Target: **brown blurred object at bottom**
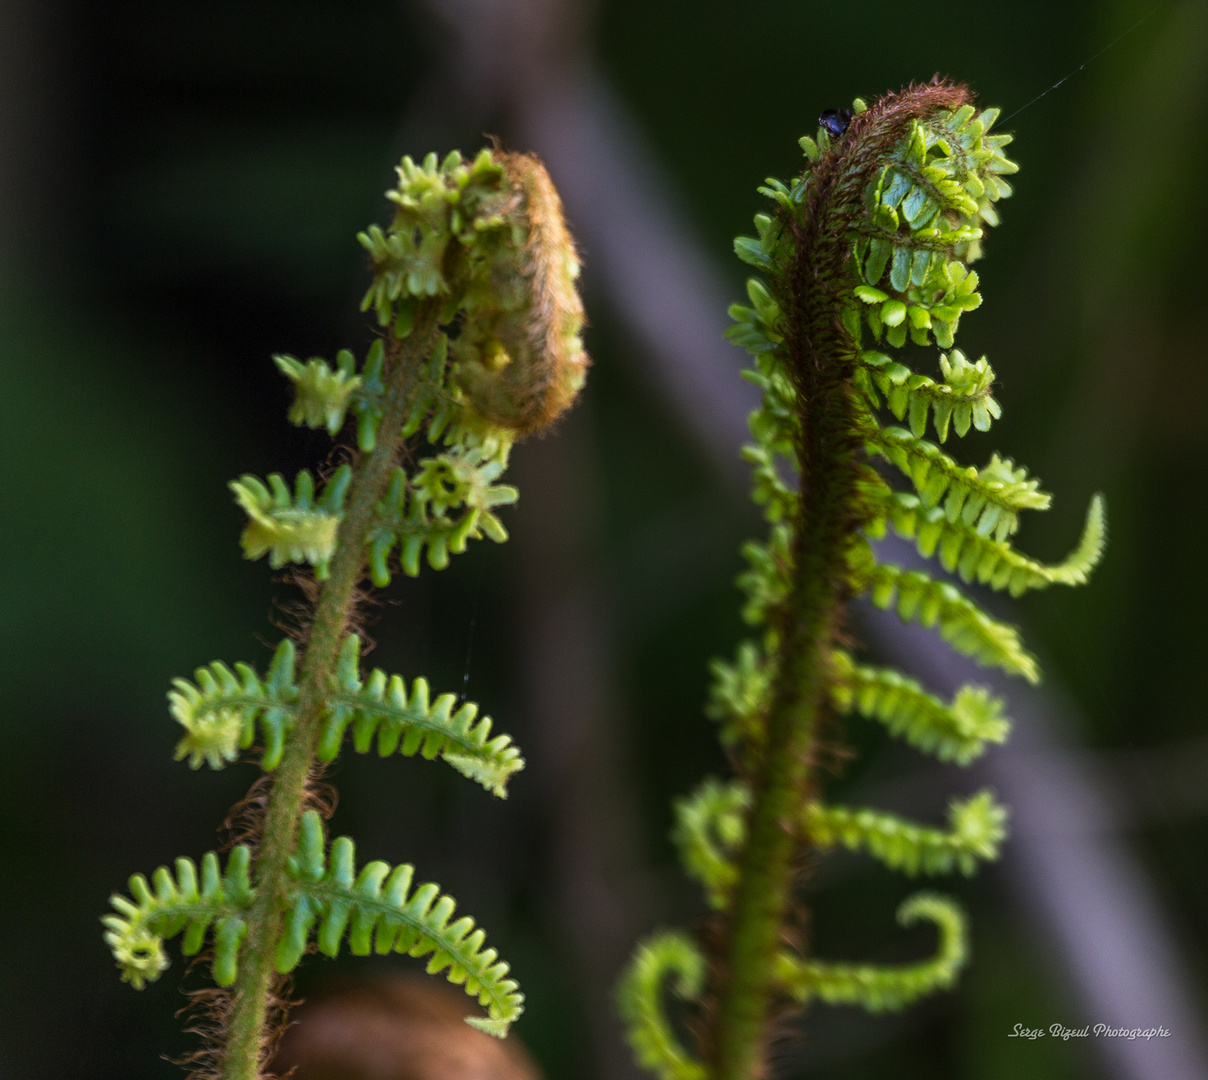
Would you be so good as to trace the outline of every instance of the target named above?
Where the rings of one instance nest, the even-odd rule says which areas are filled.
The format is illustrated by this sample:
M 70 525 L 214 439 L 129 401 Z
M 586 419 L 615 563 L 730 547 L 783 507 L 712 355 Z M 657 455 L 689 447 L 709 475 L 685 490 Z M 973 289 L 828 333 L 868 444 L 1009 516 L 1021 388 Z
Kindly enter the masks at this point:
M 500 1041 L 465 1024 L 464 1017 L 474 1008 L 464 995 L 423 976 L 395 975 L 344 984 L 298 1008 L 273 1063 L 273 1072 L 300 1080 L 541 1080 L 540 1072 L 514 1034 Z

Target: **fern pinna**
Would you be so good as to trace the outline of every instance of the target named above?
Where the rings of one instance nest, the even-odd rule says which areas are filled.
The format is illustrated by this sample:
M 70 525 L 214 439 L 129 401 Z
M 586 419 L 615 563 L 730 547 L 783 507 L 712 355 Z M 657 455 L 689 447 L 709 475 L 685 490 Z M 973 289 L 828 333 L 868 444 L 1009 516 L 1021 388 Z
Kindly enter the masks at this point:
M 176 757 L 217 769 L 257 749 L 268 790 L 249 842 L 233 847 L 223 865 L 215 853 L 130 879 L 130 896 L 115 896 L 105 935 L 126 981 L 139 988 L 168 967 L 163 941 L 180 934 L 185 956 L 212 951 L 211 1042 L 197 1056 L 200 1072 L 228 1080 L 258 1078 L 284 1021 L 280 983 L 312 947 L 333 957 L 346 941 L 353 954 L 398 952 L 422 958 L 486 1007 L 488 1016 L 467 1021 L 500 1038 L 522 1011 L 523 997 L 504 963 L 469 917 L 454 918 L 455 902 L 434 884 L 416 884 L 412 866 L 371 861 L 358 868 L 351 839 L 327 841 L 315 782 L 350 733 L 356 751 L 437 757 L 500 798 L 524 761 L 508 736 L 493 733 L 491 720 L 447 693 L 433 696 L 426 680 L 362 672 L 354 615 L 365 575 L 382 588 L 396 571 L 415 577 L 423 559 L 437 570 L 475 538 L 507 538 L 497 510 L 516 501 L 516 489 L 500 482 L 514 440 L 546 427 L 571 404 L 583 384 L 588 362 L 579 337 L 584 317 L 575 284 L 579 264 L 556 191 L 536 158 L 493 150 L 465 162 L 458 154 L 401 162 L 390 228 L 372 227 L 358 237 L 372 261 L 373 279 L 362 306 L 375 314 L 381 331 L 361 365 L 347 349 L 333 363 L 279 356 L 275 362 L 294 387 L 290 421 L 338 434 L 349 418 L 355 421 L 356 449 L 320 483 L 304 470 L 290 486 L 282 476 L 244 477 L 230 485 L 248 520 L 241 542 L 246 558 L 267 556 L 275 569 L 292 563 L 313 606 L 305 633 L 281 643 L 263 676 L 246 664 L 214 663 L 175 683 L 169 696 L 172 715 L 184 730 Z
M 893 530 L 958 578 L 1017 594 L 1054 583 L 1081 584 L 1099 558 L 1105 533 L 1101 499 L 1092 501 L 1081 543 L 1065 562 L 1051 567 L 1022 555 L 1010 544 L 1021 510 L 1047 508 L 1050 498 L 1012 461 L 995 456 L 981 469 L 960 465 L 936 444 L 988 427 L 999 414 L 987 360 L 971 361 L 953 345 L 961 314 L 979 306 L 978 275 L 970 269 L 1016 167 L 1002 153 L 1011 136 L 990 133 L 998 110 L 977 111 L 966 88 L 937 79 L 865 105 L 823 113 L 817 138 L 804 137 L 805 171 L 789 184 L 771 178 L 761 190 L 773 206 L 754 220 L 759 235 L 736 240 L 736 253 L 763 275 L 748 282 L 750 306 L 732 306 L 730 337 L 755 357 L 745 376 L 762 390 L 762 405 L 750 418 L 754 443 L 743 450 L 771 531 L 766 541 L 746 544 L 745 619 L 764 630 L 761 642 L 744 642 L 733 662 L 714 662 L 710 708 L 738 774 L 726 784 L 712 779 L 676 806 L 675 836 L 686 871 L 700 882 L 720 921 L 711 958 L 682 933 L 661 933 L 641 947 L 620 989 L 620 1003 L 638 1061 L 667 1080 L 746 1080 L 764 1073 L 771 1016 L 815 1000 L 893 1010 L 953 981 L 966 956 L 964 921 L 953 901 L 924 891 L 899 907 L 899 922 L 933 922 L 940 941 L 931 959 L 893 968 L 816 959 L 795 945 L 793 887 L 800 851 L 848 847 L 911 875 L 965 872 L 997 854 L 1007 816 L 988 791 L 952 803 L 946 828 L 915 824 L 875 810 L 828 805 L 814 764 L 820 728 L 837 714 L 876 720 L 920 750 L 964 765 L 1008 734 L 1001 701 L 972 685 L 946 703 L 898 671 L 861 664 L 843 645 L 844 607 L 857 596 L 935 630 L 958 652 L 1036 682 L 1039 670 L 1014 628 L 991 617 L 948 580 L 880 562 L 872 542 Z M 668 1019 L 662 997 L 668 978 L 674 993 L 701 1006 L 699 1052 L 685 1050 Z M 914 371 L 907 363 L 932 344 L 940 349 L 938 378 Z M 899 473 L 910 491 L 890 484 Z

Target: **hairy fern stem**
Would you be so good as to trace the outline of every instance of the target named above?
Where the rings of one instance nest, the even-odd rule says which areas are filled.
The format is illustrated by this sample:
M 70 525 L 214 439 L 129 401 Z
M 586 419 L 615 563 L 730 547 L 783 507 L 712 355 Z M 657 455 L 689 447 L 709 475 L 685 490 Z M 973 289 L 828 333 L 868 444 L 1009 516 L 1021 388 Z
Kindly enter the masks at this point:
M 258 748 L 265 804 L 222 864 L 214 852 L 129 878 L 130 895 L 113 895 L 104 933 L 124 980 L 139 989 L 168 968 L 165 940 L 180 935 L 185 956 L 195 956 L 212 941 L 211 973 L 220 990 L 194 998 L 209 1003 L 204 1046 L 190 1057 L 197 1080 L 260 1080 L 286 1018 L 280 985 L 310 950 L 336 957 L 345 945 L 355 955 L 398 953 L 423 958 L 487 1010 L 465 1020 L 500 1039 L 523 1011 L 524 995 L 482 930 L 434 882 L 417 882 L 413 865 L 372 860 L 358 867 L 352 839 L 328 837 L 313 783 L 322 766 L 338 757 L 348 734 L 357 752 L 441 758 L 464 777 L 505 799 L 509 780 L 525 766 L 519 751 L 474 705 L 448 693 L 432 696 L 427 680 L 362 670 L 354 611 L 363 577 L 385 588 L 396 571 L 416 577 L 423 561 L 439 572 L 474 539 L 507 540 L 498 509 L 517 501 L 516 488 L 499 482 L 515 440 L 546 428 L 575 400 L 589 365 L 580 337 L 584 316 L 575 283 L 580 263 L 555 190 L 539 160 L 494 149 L 466 161 L 459 153 L 402 161 L 390 199 L 396 207 L 392 223 L 358 234 L 374 273 L 361 307 L 374 312 L 382 332 L 360 365 L 350 350 L 341 350 L 335 361 L 275 356 L 276 366 L 294 386 L 289 421 L 337 435 L 353 419 L 359 453 L 317 486 L 307 470 L 290 486 L 281 475 L 243 476 L 229 486 L 248 519 L 240 543 L 247 558 L 312 566 L 315 580 L 301 579 L 314 603 L 298 673 L 295 641 L 282 640 L 267 671 L 216 661 L 175 682 L 168 696 L 172 716 L 184 728 L 176 759 L 217 769 Z
M 853 520 L 855 428 L 848 387 L 852 357 L 833 331 L 834 311 L 819 311 L 808 292 L 791 316 L 802 329 L 795 371 L 799 401 L 803 402 L 798 449 L 800 468 L 800 507 L 792 556 L 792 589 L 784 605 L 770 617 L 780 643 L 777 685 L 766 720 L 766 748 L 755 767 L 747 843 L 730 912 L 729 939 L 716 1023 L 714 1075 L 720 1080 L 746 1080 L 759 1058 L 772 984 L 772 970 L 790 897 L 796 851 L 795 827 L 807 798 L 813 743 L 826 701 L 828 658 L 845 592 L 843 574 L 847 537 L 859 522 Z M 792 280 L 799 282 L 813 277 L 812 245 L 807 244 Z
M 949 91 L 914 109 L 876 108 L 853 119 L 851 132 L 814 168 L 812 188 L 801 216 L 780 209 L 781 226 L 793 237 L 792 260 L 773 295 L 781 308 L 789 375 L 793 383 L 797 414 L 796 456 L 799 481 L 788 596 L 767 618 L 778 643 L 775 688 L 767 718 L 764 750 L 755 768 L 746 844 L 728 919 L 729 940 L 714 1030 L 713 1080 L 747 1080 L 760 1072 L 774 978 L 774 963 L 791 896 L 794 863 L 800 848 L 797 825 L 806 802 L 816 733 L 828 704 L 829 660 L 850 591 L 845 580 L 848 551 L 869 516 L 861 507 L 858 455 L 869 432 L 855 404 L 853 382 L 859 351 L 852 334 L 842 326 L 844 273 L 850 246 L 846 231 L 882 145 L 900 137 L 902 125 L 917 116 L 960 103 L 957 94 Z
M 814 766 L 821 730 L 847 715 L 876 720 L 920 750 L 965 765 L 1008 733 L 1001 702 L 980 686 L 965 686 L 947 704 L 898 672 L 858 664 L 841 639 L 847 602 L 858 596 L 940 633 L 955 650 L 1034 681 L 1039 671 L 1013 628 L 990 617 L 948 581 L 880 562 L 872 543 L 892 529 L 949 572 L 1014 594 L 1055 584 L 1083 584 L 1099 558 L 1105 537 L 1102 502 L 1092 500 L 1082 541 L 1064 563 L 1049 567 L 1016 551 L 1009 542 L 1023 509 L 1046 509 L 1050 499 L 1024 471 L 996 455 L 981 469 L 961 465 L 924 437 L 931 427 L 938 442 L 988 427 L 1002 412 L 992 395 L 993 371 L 985 357 L 973 363 L 952 346 L 961 315 L 981 304 L 973 263 L 1015 166 L 1001 153 L 1011 136 L 990 133 L 998 111 L 976 112 L 967 88 L 939 80 L 821 114 L 817 137 L 800 139 L 807 164 L 791 184 L 770 178 L 760 190 L 775 208 L 754 218 L 758 236 L 737 238 L 735 252 L 762 275 L 747 282 L 751 306 L 733 305 L 728 336 L 755 357 L 745 376 L 763 391 L 743 456 L 753 467 L 753 496 L 770 524 L 767 541 L 745 544 L 744 619 L 763 630 L 762 640 L 742 642 L 734 662 L 716 661 L 709 708 L 739 775 L 727 783 L 711 778 L 676 805 L 675 839 L 686 869 L 702 886 L 723 927 L 709 958 L 687 935 L 662 932 L 640 948 L 620 989 L 620 1005 L 638 1061 L 665 1080 L 753 1080 L 766 1074 L 771 1018 L 814 1001 L 894 1010 L 954 982 L 967 954 L 964 917 L 953 900 L 922 891 L 900 903 L 900 924 L 926 920 L 939 934 L 932 957 L 904 965 L 857 964 L 816 958 L 794 930 L 794 876 L 801 854 L 847 847 L 911 875 L 975 870 L 978 862 L 996 857 L 1007 816 L 988 791 L 951 804 L 948 829 L 905 820 L 875 809 L 831 805 Z M 665 1011 L 664 984 L 699 1005 L 703 1013 L 697 1054 L 680 1046 Z M 912 368 L 920 353 L 897 354 L 909 340 L 914 347 L 940 346 L 939 379 Z M 899 470 L 914 492 L 899 491 L 874 456 Z M 910 428 L 883 427 L 882 409 Z
M 365 573 L 368 534 L 374 523 L 376 507 L 385 494 L 404 423 L 413 406 L 417 371 L 436 343 L 440 302 L 432 299 L 420 305 L 411 333 L 401 341 L 391 333 L 386 351 L 384 408 L 374 448 L 361 456 L 354 467 L 345 514 L 339 526 L 329 576 L 320 588 L 302 659 L 294 733 L 273 776 L 255 863 L 259 891 L 248 917 L 247 939 L 241 952 L 240 974 L 232 990 L 228 1037 L 222 1071 L 223 1080 L 257 1080 L 272 1033 L 266 1024 L 270 992 L 277 975 L 274 958 L 290 884 L 286 866 L 295 849 L 310 776 L 315 766 L 322 719 L 338 657 L 353 610 L 357 585 Z

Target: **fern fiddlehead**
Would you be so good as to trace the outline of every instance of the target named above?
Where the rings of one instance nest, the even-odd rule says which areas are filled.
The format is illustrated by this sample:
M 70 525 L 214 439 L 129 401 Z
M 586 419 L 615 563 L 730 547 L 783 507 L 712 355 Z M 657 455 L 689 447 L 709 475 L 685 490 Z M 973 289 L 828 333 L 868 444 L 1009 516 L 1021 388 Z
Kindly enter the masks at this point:
M 951 804 L 946 829 L 908 822 L 878 811 L 829 805 L 811 768 L 819 726 L 829 715 L 862 715 L 942 760 L 966 764 L 1008 734 L 1002 702 L 972 685 L 946 704 L 904 674 L 863 665 L 840 645 L 844 608 L 858 596 L 936 631 L 957 651 L 1035 682 L 1040 672 L 1014 628 L 991 617 L 948 580 L 879 562 L 873 542 L 892 529 L 961 580 L 1011 592 L 1084 582 L 1101 555 L 1106 525 L 1100 498 L 1091 503 L 1082 540 L 1064 563 L 1048 566 L 1017 552 L 1011 542 L 1022 511 L 1046 509 L 1050 499 L 1022 469 L 996 455 L 981 469 L 960 465 L 940 447 L 951 437 L 988 429 L 1001 413 L 988 360 L 971 361 L 953 345 L 961 316 L 981 304 L 973 262 L 1016 168 L 1002 153 L 1011 136 L 991 133 L 997 110 L 976 111 L 966 88 L 938 80 L 822 116 L 817 137 L 801 139 L 806 168 L 789 184 L 770 178 L 762 189 L 773 209 L 754 218 L 758 236 L 738 238 L 735 252 L 762 275 L 748 282 L 749 305 L 733 305 L 730 338 L 754 357 L 745 376 L 762 390 L 762 406 L 751 415 L 753 494 L 770 524 L 768 539 L 745 545 L 744 619 L 763 628 L 762 641 L 743 643 L 733 662 L 715 661 L 709 706 L 739 774 L 731 783 L 710 780 L 676 807 L 675 838 L 688 874 L 698 880 L 721 920 L 720 950 L 710 964 L 688 936 L 663 934 L 639 951 L 620 989 L 621 1006 L 639 1062 L 667 1080 L 750 1080 L 764 1072 L 769 1016 L 784 1003 L 830 1002 L 893 1010 L 953 982 L 966 957 L 964 918 L 952 900 L 920 892 L 899 907 L 899 922 L 930 921 L 940 936 L 933 958 L 896 968 L 820 961 L 784 944 L 798 850 L 846 847 L 908 874 L 972 873 L 979 862 L 997 857 L 1007 814 L 988 791 Z M 699 1053 L 686 1051 L 673 1036 L 662 1002 L 663 983 L 672 976 L 679 996 L 708 1001 Z M 908 346 L 940 348 L 938 378 L 912 370 Z M 876 462 L 895 468 L 910 491 L 896 490 Z M 884 411 L 906 427 L 882 423 Z
M 455 902 L 432 884 L 413 885 L 413 867 L 372 861 L 356 871 L 352 840 L 328 841 L 310 789 L 318 770 L 337 756 L 349 730 L 356 751 L 438 757 L 500 798 L 523 763 L 519 750 L 468 702 L 459 706 L 452 694 L 431 697 L 427 680 L 360 672 L 360 637 L 348 631 L 362 578 L 384 587 L 395 568 L 418 575 L 421 557 L 440 570 L 474 538 L 507 539 L 496 510 L 517 500 L 516 489 L 499 482 L 513 441 L 547 426 L 571 404 L 583 383 L 588 362 L 579 337 L 584 314 L 574 285 L 579 266 L 555 190 L 537 159 L 493 150 L 465 162 L 458 154 L 402 162 L 391 198 L 397 209 L 388 229 L 373 226 L 360 236 L 374 271 L 362 308 L 376 314 L 381 333 L 360 366 L 348 349 L 329 362 L 278 356 L 274 361 L 295 389 L 290 421 L 336 434 L 354 417 L 358 452 L 320 485 L 304 470 L 291 486 L 279 475 L 240 478 L 230 488 L 248 520 L 241 541 L 245 557 L 310 568 L 316 581 L 313 617 L 301 642 L 283 641 L 263 677 L 247 664 L 213 663 L 176 682 L 169 696 L 172 715 L 184 730 L 176 757 L 218 769 L 259 744 L 261 767 L 272 781 L 254 843 L 233 848 L 223 872 L 213 852 L 197 867 L 187 859 L 130 882 L 131 897 L 115 896 L 104 934 L 126 981 L 139 988 L 168 965 L 162 941 L 182 933 L 185 956 L 213 946 L 213 979 L 230 993 L 219 1042 L 209 1048 L 213 1074 L 228 1080 L 256 1080 L 271 1046 L 273 989 L 311 947 L 336 956 L 346 935 L 351 952 L 429 954 L 428 971 L 443 971 L 488 1010 L 470 1023 L 501 1037 L 522 1010 L 524 997 L 471 918 L 453 919 Z M 424 441 L 434 450 L 409 472 L 395 464 L 407 440 Z M 460 330 L 452 348 L 447 328 Z

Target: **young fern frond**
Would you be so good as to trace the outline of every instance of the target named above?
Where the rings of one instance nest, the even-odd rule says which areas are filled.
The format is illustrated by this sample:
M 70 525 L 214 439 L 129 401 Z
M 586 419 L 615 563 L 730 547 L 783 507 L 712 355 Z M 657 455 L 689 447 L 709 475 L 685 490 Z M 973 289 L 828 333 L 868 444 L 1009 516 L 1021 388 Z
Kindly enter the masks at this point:
M 388 676 L 378 668 L 362 681 L 359 668 L 360 638 L 351 634 L 343 641 L 315 754 L 320 762 L 336 759 L 348 728 L 352 727 L 356 752 L 369 753 L 375 748 L 380 757 L 421 755 L 429 761 L 439 756 L 464 775 L 504 799 L 508 780 L 525 766 L 519 751 L 505 733 L 491 737 L 492 720 L 478 715 L 478 706 L 446 692 L 431 700 L 427 679 L 413 679 L 409 695 L 402 676 Z M 172 714 L 187 732 L 175 751 L 178 760 L 187 756 L 193 769 L 204 761 L 217 770 L 253 745 L 258 725 L 265 747 L 260 766 L 268 772 L 279 766 L 286 736 L 292 729 L 299 691 L 293 677 L 295 651 L 292 641 L 282 641 L 264 680 L 248 664 L 235 664 L 235 673 L 219 661 L 196 671 L 194 683 L 178 678 L 169 697 Z
M 898 908 L 897 921 L 904 927 L 924 919 L 934 923 L 939 931 L 939 947 L 931 959 L 914 964 L 895 966 L 867 965 L 806 960 L 783 951 L 776 958 L 775 977 L 785 993 L 800 1005 L 807 1005 L 815 998 L 831 1005 L 858 1005 L 871 1012 L 898 1011 L 923 996 L 952 986 L 969 953 L 964 915 L 951 900 L 931 893 L 920 893 L 909 898 Z
M 1105 540 L 1105 524 L 1102 497 L 1094 496 L 1089 506 L 1082 536 L 1075 550 L 1060 564 L 1048 566 L 1019 553 L 1006 541 L 989 537 L 997 522 L 993 506 L 983 512 L 977 528 L 962 521 L 952 522 L 942 507 L 924 508 L 917 496 L 884 489 L 871 501 L 877 513 L 902 538 L 915 541 L 918 552 L 927 559 L 937 554 L 941 565 L 949 573 L 955 572 L 966 582 L 976 581 L 1016 597 L 1031 589 L 1042 589 L 1054 584 L 1084 585 L 1101 557 Z M 883 527 L 870 526 L 866 533 L 875 539 L 883 534 Z
M 248 664 L 212 664 L 173 684 L 171 713 L 184 730 L 176 758 L 220 769 L 261 738 L 268 796 L 251 843 L 233 849 L 223 876 L 213 853 L 202 860 L 200 881 L 189 859 L 155 873 L 152 887 L 139 875 L 105 920 L 107 940 L 125 979 L 139 988 L 165 970 L 164 938 L 184 933 L 183 952 L 195 955 L 212 929 L 215 982 L 230 991 L 213 1008 L 220 1021 L 205 1052 L 220 1080 L 260 1080 L 275 1039 L 270 1007 L 278 982 L 311 947 L 334 957 L 346 935 L 352 953 L 391 952 L 428 957 L 428 972 L 443 972 L 488 1008 L 488 1018 L 468 1022 L 501 1038 L 524 1007 L 516 982 L 470 918 L 453 919 L 455 902 L 432 884 L 412 888 L 413 867 L 373 862 L 356 871 L 352 841 L 341 837 L 328 846 L 310 785 L 339 753 L 349 728 L 357 752 L 439 758 L 501 798 L 524 761 L 507 735 L 493 735 L 491 720 L 447 693 L 432 699 L 426 679 L 360 673 L 360 639 L 351 632 L 361 581 L 389 584 L 393 551 L 406 575 L 417 575 L 421 556 L 439 570 L 473 538 L 507 539 L 496 510 L 517 501 L 516 489 L 500 482 L 513 442 L 552 423 L 581 389 L 588 364 L 579 336 L 583 312 L 574 286 L 579 262 L 552 185 L 537 159 L 485 149 L 470 163 L 457 154 L 401 163 L 392 224 L 359 235 L 375 270 L 363 307 L 374 311 L 381 331 L 360 367 L 347 349 L 334 362 L 278 355 L 275 364 L 294 386 L 289 421 L 336 434 L 355 416 L 357 449 L 318 490 L 310 472 L 300 472 L 291 490 L 281 475 L 241 478 L 230 487 L 249 520 L 241 540 L 245 557 L 314 567 L 313 610 L 298 643 L 283 641 L 263 678 Z M 409 473 L 397 461 L 418 462 Z
M 466 297 L 467 324 L 452 347 L 456 380 L 470 410 L 481 422 L 523 436 L 548 426 L 572 403 L 586 379 L 587 359 L 580 336 L 584 323 L 584 313 L 575 283 L 580 267 L 577 251 L 564 222 L 559 196 L 543 167 L 530 156 L 511 154 L 503 156 L 504 165 L 514 180 L 518 199 L 516 215 L 523 223 L 523 241 L 518 260 L 519 273 L 508 277 L 511 289 L 501 288 L 497 272 L 473 281 Z
M 676 800 L 674 807 L 676 823 L 672 833 L 686 873 L 702 885 L 709 905 L 718 910 L 724 909 L 738 872 L 732 856 L 745 840 L 744 815 L 750 804 L 750 791 L 740 782 L 723 783 L 708 777 L 692 796 Z
M 900 967 L 822 962 L 783 947 L 798 848 L 860 850 L 907 874 L 964 871 L 998 855 L 1006 814 L 987 792 L 951 804 L 948 829 L 922 826 L 877 811 L 828 806 L 813 771 L 819 728 L 831 714 L 860 714 L 939 759 L 965 765 L 1008 734 L 1002 702 L 980 687 L 966 686 L 946 703 L 903 674 L 860 664 L 843 649 L 844 608 L 857 597 L 936 631 L 957 651 L 1035 682 L 1040 672 L 1015 628 L 991 617 L 950 582 L 879 561 L 872 543 L 892 528 L 959 577 L 1010 591 L 1084 582 L 1101 555 L 1105 530 L 1102 500 L 1092 500 L 1081 542 L 1065 563 L 1047 567 L 1010 546 L 1022 511 L 1046 509 L 1050 499 L 1024 471 L 996 454 L 983 470 L 961 466 L 931 441 L 988 429 L 1001 413 L 988 360 L 971 361 L 953 344 L 960 317 L 980 306 L 979 277 L 968 265 L 980 255 L 984 229 L 999 221 L 994 203 L 1012 192 L 1003 177 L 1017 170 L 1002 152 L 1010 136 L 989 134 L 998 110 L 976 112 L 968 89 L 939 80 L 821 116 L 817 137 L 801 139 L 806 166 L 791 183 L 770 179 L 761 189 L 772 209 L 755 217 L 756 236 L 737 239 L 735 253 L 763 276 L 748 283 L 749 305 L 734 305 L 729 337 L 753 355 L 746 377 L 763 392 L 743 456 L 753 469 L 753 497 L 769 523 L 767 539 L 744 544 L 743 618 L 763 630 L 763 640 L 743 642 L 733 662 L 715 661 L 708 707 L 742 779 L 728 783 L 711 780 L 676 806 L 675 837 L 686 871 L 703 885 L 708 905 L 720 913 L 704 1022 L 708 1080 L 751 1080 L 764 1074 L 769 1023 L 782 999 L 862 1005 L 873 1011 L 900 1008 L 923 994 L 952 985 L 966 955 L 964 920 L 953 902 L 923 893 L 900 907 L 899 922 L 929 920 L 941 933 L 933 959 Z M 663 1045 L 669 1029 L 658 991 L 659 958 L 641 951 L 626 985 L 644 987 L 641 1009 L 626 1010 L 640 1061 L 669 1078 L 686 1053 Z M 941 348 L 938 377 L 912 369 L 905 356 L 868 347 L 867 335 L 894 351 L 910 343 Z M 872 464 L 878 455 L 902 471 L 918 494 L 895 493 Z M 908 427 L 883 426 L 882 408 Z
M 909 876 L 945 874 L 957 868 L 967 876 L 974 874 L 978 860 L 993 861 L 998 857 L 999 846 L 1005 837 L 1006 812 L 987 791 L 965 800 L 952 800 L 949 809 L 949 829 L 941 830 L 904 821 L 892 815 L 868 809 L 854 810 L 845 807 L 811 804 L 806 807 L 803 823 L 809 842 L 822 852 L 840 845 L 852 851 L 865 851 L 893 870 L 901 870 Z
M 892 669 L 859 665 L 844 651 L 836 650 L 831 654 L 835 676 L 831 696 L 833 706 L 839 714 L 853 713 L 883 723 L 892 735 L 903 738 L 909 744 L 944 761 L 965 765 L 981 756 L 988 744 L 1000 744 L 1006 740 L 1011 725 L 1003 715 L 1004 703 L 983 687 L 963 686 L 948 705 L 923 689 L 918 682 Z
M 896 566 L 874 564 L 865 566 L 856 577 L 858 593 L 867 592 L 872 603 L 883 610 L 895 610 L 903 622 L 915 622 L 926 628 L 936 627 L 943 639 L 959 652 L 986 666 L 997 666 L 1010 674 L 1020 675 L 1033 683 L 1039 682 L 1039 669 L 1035 660 L 1024 648 L 1016 629 L 989 616 L 948 582 L 938 581 L 918 570 L 904 570 Z
M 1003 541 L 1018 531 L 1018 513 L 1025 509 L 1046 510 L 1051 505 L 1051 496 L 1038 490 L 1040 481 L 1027 478 L 1026 470 L 995 454 L 988 465 L 981 469 L 960 465 L 933 444 L 899 427 L 880 428 L 869 440 L 868 449 L 896 466 L 913 484 L 925 508 L 941 506 L 948 520 L 973 526 L 982 534 Z
M 523 998 L 494 949 L 484 948 L 485 934 L 467 917 L 450 922 L 456 903 L 432 884 L 413 886 L 413 866 L 370 862 L 356 873 L 354 843 L 345 836 L 333 841 L 328 854 L 321 818 L 314 810 L 303 816 L 297 853 L 288 866 L 292 885 L 287 894 L 283 933 L 275 953 L 276 970 L 283 975 L 295 969 L 313 940 L 320 953 L 337 957 L 345 935 L 353 955 L 404 953 L 418 957 L 432 955 L 426 969 L 433 974 L 448 969 L 447 979 L 489 1008 L 489 1019 L 470 1017 L 468 1022 L 501 1037 L 522 1010 Z M 164 866 L 153 874 L 151 886 L 141 874 L 130 878 L 132 900 L 119 895 L 111 898 L 117 914 L 105 916 L 106 940 L 123 966 L 123 978 L 138 987 L 157 977 L 168 966 L 161 943 L 183 933 L 182 954 L 191 957 L 200 951 L 211 928 L 214 948 L 213 977 L 219 986 L 231 986 L 238 976 L 238 951 L 247 931 L 247 918 L 256 894 L 249 880 L 250 850 L 241 844 L 229 854 L 226 873 L 220 878 L 218 857 L 212 851 L 202 858 L 200 879 L 192 861 L 178 858 L 175 876 Z
M 925 434 L 929 417 L 940 443 L 946 442 L 950 427 L 962 438 L 972 426 L 980 431 L 989 431 L 992 420 L 1001 417 L 1001 408 L 992 396 L 993 371 L 984 357 L 971 364 L 960 350 L 953 350 L 951 354 L 940 356 L 940 367 L 945 381 L 938 382 L 905 366 L 878 352 L 861 352 L 852 385 L 862 391 L 874 410 L 882 405 L 878 393 L 883 394 L 889 411 L 899 420 L 907 419 L 912 433 L 921 438 Z
M 164 866 L 154 871 L 151 886 L 142 874 L 136 874 L 128 881 L 132 899 L 116 894 L 110 900 L 117 913 L 104 916 L 105 940 L 113 952 L 124 979 L 137 990 L 160 976 L 169 965 L 162 942 L 183 932 L 182 954 L 192 957 L 202 950 L 207 933 L 213 928 L 212 975 L 219 986 L 230 986 L 236 977 L 238 949 L 247 933 L 247 914 L 255 893 L 248 874 L 252 855 L 247 845 L 238 845 L 230 852 L 225 873 L 221 873 L 217 854 L 209 852 L 202 858 L 199 877 L 196 865 L 188 858 L 177 858 L 175 876 Z
M 683 1049 L 666 1016 L 662 1000 L 665 983 L 672 978 L 672 991 L 682 1000 L 693 1001 L 699 997 L 704 985 L 705 959 L 694 943 L 686 935 L 664 931 L 641 944 L 618 990 L 618 1008 L 626 1027 L 628 1040 L 640 1065 L 654 1072 L 663 1080 L 706 1080 L 706 1068 Z
M 267 485 L 254 476 L 246 475 L 229 484 L 237 503 L 250 519 L 240 539 L 245 558 L 255 560 L 268 553 L 271 567 L 276 570 L 289 563 L 307 563 L 315 567 L 318 580 L 325 580 L 336 544 L 336 536 L 352 474 L 351 468 L 345 465 L 340 467 L 326 483 L 317 498 L 313 477 L 305 469 L 297 475 L 292 494 L 282 475 L 276 473 L 269 475 Z

